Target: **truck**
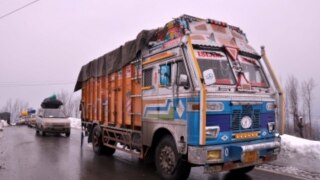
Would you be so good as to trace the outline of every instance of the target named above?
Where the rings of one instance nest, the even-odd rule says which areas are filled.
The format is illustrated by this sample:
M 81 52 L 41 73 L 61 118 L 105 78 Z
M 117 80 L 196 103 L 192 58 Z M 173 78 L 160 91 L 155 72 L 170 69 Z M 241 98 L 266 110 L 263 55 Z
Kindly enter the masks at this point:
M 248 43 L 245 33 L 239 28 L 217 20 L 199 18 L 187 15 L 183 15 L 172 20 L 160 28 L 141 31 L 134 40 L 129 41 L 116 49 L 101 56 L 82 66 L 74 91 L 81 90 L 81 101 L 80 105 L 82 125 L 95 154 L 113 155 L 117 149 L 126 152 L 141 159 L 148 159 L 153 161 L 160 176 L 165 179 L 185 179 L 189 176 L 191 167 L 202 166 L 205 173 L 216 173 L 224 171 L 230 171 L 234 173 L 247 173 L 257 165 L 275 160 L 280 151 L 281 145 L 281 139 L 280 135 L 283 131 L 284 108 L 283 91 L 266 55 L 264 47 L 261 48 L 261 55 L 254 50 Z

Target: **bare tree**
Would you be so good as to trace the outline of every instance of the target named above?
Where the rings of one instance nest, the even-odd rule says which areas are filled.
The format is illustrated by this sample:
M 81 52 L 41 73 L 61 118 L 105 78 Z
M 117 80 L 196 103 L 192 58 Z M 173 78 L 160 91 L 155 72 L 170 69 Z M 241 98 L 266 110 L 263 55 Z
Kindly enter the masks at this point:
M 11 112 L 12 108 L 12 103 L 13 105 L 12 100 L 13 99 L 8 99 L 10 100 L 7 100 L 4 106 L 1 110 L 3 112 Z
M 287 94 L 288 92 L 289 106 L 289 111 L 293 120 L 294 129 L 294 133 L 300 135 L 298 136 L 303 137 L 303 132 L 304 124 L 303 119 L 300 114 L 299 112 L 299 108 L 298 103 L 299 102 L 298 95 L 298 89 L 299 85 L 298 81 L 295 77 L 291 75 L 287 80 L 286 84 Z
M 63 104 L 62 108 L 64 112 L 66 115 L 67 116 L 72 116 L 72 114 L 74 107 L 74 103 L 72 103 L 72 93 L 70 93 L 64 90 L 61 90 L 60 93 L 56 93 L 57 99 L 59 99 Z
M 13 122 L 17 121 L 22 111 L 26 111 L 27 110 L 29 106 L 27 102 L 17 99 L 14 101 L 11 99 L 9 99 L 6 103 L 4 107 L 3 106 L 2 111 L 7 112 L 8 112 L 12 115 L 11 116 L 10 118 L 12 122 Z
M 74 117 L 79 118 L 80 116 L 80 105 L 81 97 L 79 96 L 77 96 L 73 98 L 72 102 L 74 105 L 73 104 L 74 110 L 73 108 Z
M 292 126 L 292 122 L 290 120 L 290 110 L 289 106 L 290 102 L 289 96 L 288 89 L 289 88 L 285 87 L 285 92 L 286 90 L 285 97 L 285 133 L 288 134 L 294 134 L 294 132 Z
M 312 127 L 312 118 L 311 114 L 312 108 L 312 103 L 313 91 L 315 87 L 315 83 L 313 79 L 313 78 L 308 79 L 310 80 L 304 81 L 303 81 L 301 85 L 302 99 L 304 112 L 307 116 L 309 121 L 307 129 L 306 135 L 308 135 L 308 137 L 312 139 L 313 138 Z

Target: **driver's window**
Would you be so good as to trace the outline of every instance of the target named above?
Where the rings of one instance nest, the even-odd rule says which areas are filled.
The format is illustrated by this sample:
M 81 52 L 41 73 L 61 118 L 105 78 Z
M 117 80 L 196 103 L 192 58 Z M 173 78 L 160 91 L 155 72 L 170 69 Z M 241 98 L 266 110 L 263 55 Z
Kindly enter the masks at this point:
M 38 112 L 38 116 L 41 117 L 43 117 L 44 112 L 43 111 L 41 108 Z
M 170 86 L 171 82 L 171 64 L 163 64 L 165 65 L 160 65 L 160 85 L 165 86 Z

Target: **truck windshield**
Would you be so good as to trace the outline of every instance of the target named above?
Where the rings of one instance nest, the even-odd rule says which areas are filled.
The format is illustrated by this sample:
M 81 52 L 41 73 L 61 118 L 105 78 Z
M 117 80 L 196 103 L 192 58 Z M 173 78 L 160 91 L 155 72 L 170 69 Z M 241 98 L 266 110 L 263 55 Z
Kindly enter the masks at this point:
M 46 109 L 44 115 L 45 118 L 64 118 L 66 117 L 64 113 L 59 109 Z
M 196 55 L 201 72 L 202 73 L 208 69 L 212 69 L 216 80 L 214 84 L 219 85 L 231 85 L 235 84 L 235 79 L 230 65 L 225 54 L 223 52 L 213 51 L 195 50 Z
M 258 87 L 268 87 L 268 84 L 264 74 L 262 70 L 261 66 L 257 60 L 252 58 L 241 56 L 239 56 L 239 59 L 241 67 L 246 79 L 251 85 L 251 86 Z

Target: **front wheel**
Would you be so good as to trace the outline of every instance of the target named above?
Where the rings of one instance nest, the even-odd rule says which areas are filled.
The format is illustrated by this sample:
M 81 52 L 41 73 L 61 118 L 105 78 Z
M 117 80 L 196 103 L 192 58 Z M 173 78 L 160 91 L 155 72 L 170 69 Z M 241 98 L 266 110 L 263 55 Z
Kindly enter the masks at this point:
M 176 146 L 174 141 L 172 137 L 168 136 L 165 136 L 160 142 L 157 146 L 156 148 L 156 152 L 155 161 L 157 170 L 164 179 L 187 179 L 189 175 L 191 170 L 191 166 L 178 154 Z

